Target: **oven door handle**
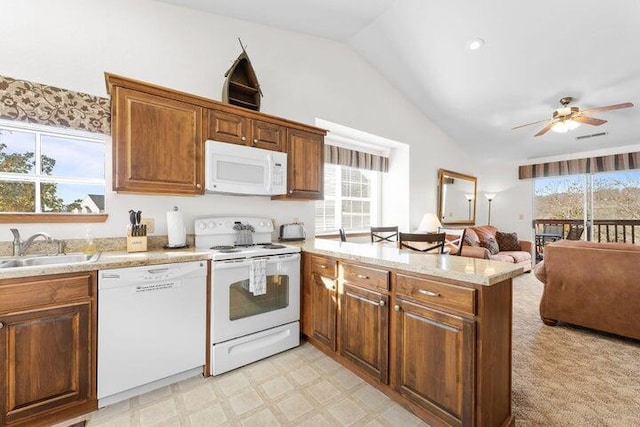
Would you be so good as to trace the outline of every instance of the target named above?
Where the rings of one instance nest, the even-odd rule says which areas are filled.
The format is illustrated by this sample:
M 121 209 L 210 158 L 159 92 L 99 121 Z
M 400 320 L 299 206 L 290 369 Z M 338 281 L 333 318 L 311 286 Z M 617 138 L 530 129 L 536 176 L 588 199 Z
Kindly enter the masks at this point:
M 281 262 L 287 262 L 296 261 L 300 259 L 300 254 L 294 254 L 274 255 L 250 258 L 236 259 L 228 260 L 214 261 L 213 265 L 213 269 L 228 269 L 249 266 L 253 260 L 266 259 L 267 264 L 271 264 Z

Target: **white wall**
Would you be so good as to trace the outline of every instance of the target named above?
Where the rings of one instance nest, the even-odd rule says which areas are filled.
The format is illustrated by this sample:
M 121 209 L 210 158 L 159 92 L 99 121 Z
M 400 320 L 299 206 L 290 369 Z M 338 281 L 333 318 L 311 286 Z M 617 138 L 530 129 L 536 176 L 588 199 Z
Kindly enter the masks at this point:
M 219 100 L 225 72 L 240 52 L 237 36 L 246 46 L 264 92 L 261 111 L 309 124 L 317 117 L 409 144 L 411 148 L 409 180 L 410 206 L 396 206 L 399 212 L 409 212 L 410 227 L 414 229 L 425 211 L 435 212 L 437 168 L 442 167 L 471 175 L 476 171 L 471 160 L 438 128 L 367 63 L 346 46 L 333 41 L 280 30 L 148 0 L 63 0 L 54 2 L 43 0 L 26 0 L 18 2 L 4 2 L 0 32 L 0 74 L 106 97 L 104 77 L 106 71 Z M 122 195 L 108 191 L 105 197 L 109 218 L 106 224 L 92 224 L 94 236 L 124 235 L 128 209 L 139 209 L 156 220 L 156 234 L 166 234 L 165 212 L 177 204 L 184 212 L 188 232 L 193 233 L 193 217 L 213 214 L 253 214 L 274 217 L 279 224 L 298 218 L 306 222 L 308 231 L 313 229 L 314 206 L 312 202 L 274 202 L 264 197 L 205 196 L 193 198 L 179 197 Z M 55 225 L 54 237 L 65 238 L 82 237 L 85 227 L 75 224 Z M 25 234 L 50 228 L 49 224 L 8 224 L 0 236 L 0 240 L 10 240 L 9 226 L 18 226 Z M 405 182 L 397 184 L 401 191 L 407 191 Z M 110 171 L 106 181 L 110 190 Z

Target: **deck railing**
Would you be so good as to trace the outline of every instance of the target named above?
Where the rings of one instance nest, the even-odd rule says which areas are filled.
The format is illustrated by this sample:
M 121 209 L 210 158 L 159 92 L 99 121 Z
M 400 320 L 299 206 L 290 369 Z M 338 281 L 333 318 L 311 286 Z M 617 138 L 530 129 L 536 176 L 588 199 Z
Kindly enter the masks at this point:
M 585 232 L 580 239 L 585 239 L 598 242 L 615 242 L 636 244 L 640 244 L 640 220 L 618 220 L 601 219 L 588 222 L 585 228 Z M 566 239 L 572 227 L 584 226 L 584 221 L 580 219 L 534 219 L 533 224 L 536 234 L 547 233 L 551 230 L 557 230 L 562 237 Z

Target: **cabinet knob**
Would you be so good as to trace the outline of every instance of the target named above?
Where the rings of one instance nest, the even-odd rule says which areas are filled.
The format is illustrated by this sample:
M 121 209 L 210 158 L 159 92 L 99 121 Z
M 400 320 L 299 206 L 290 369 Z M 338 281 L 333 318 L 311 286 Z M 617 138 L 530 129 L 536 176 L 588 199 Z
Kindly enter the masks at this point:
M 196 186 L 196 188 L 200 189 L 202 187 L 200 183 L 197 183 Z
M 255 144 L 259 141 L 257 139 L 253 139 L 253 143 Z
M 246 137 L 244 136 L 242 136 L 241 139 L 242 141 L 246 141 Z
M 394 308 L 395 311 L 400 311 L 400 307 L 399 305 L 395 305 Z
M 289 193 L 292 194 L 293 194 L 293 190 L 290 190 Z
M 384 307 L 386 304 L 384 300 L 380 300 L 382 301 L 379 301 L 378 305 L 381 307 Z
M 369 277 L 365 275 L 359 274 L 357 274 L 357 278 L 362 279 L 369 279 Z
M 2 322 L 0 322 L 0 329 L 4 328 L 4 323 Z

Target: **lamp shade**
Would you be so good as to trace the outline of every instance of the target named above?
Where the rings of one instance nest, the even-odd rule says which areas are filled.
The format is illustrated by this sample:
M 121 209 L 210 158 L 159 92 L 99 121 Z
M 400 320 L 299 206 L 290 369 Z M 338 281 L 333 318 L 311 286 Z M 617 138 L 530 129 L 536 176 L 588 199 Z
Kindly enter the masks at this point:
M 423 232 L 436 232 L 441 225 L 440 221 L 434 213 L 425 213 L 416 231 Z
M 496 194 L 494 193 L 485 193 L 485 195 L 487 199 L 487 200 L 491 201 L 495 198 Z

